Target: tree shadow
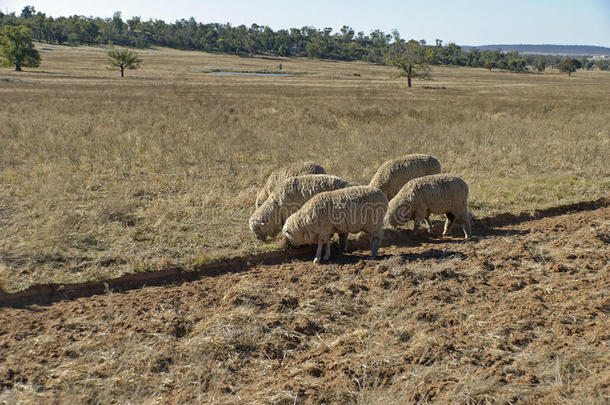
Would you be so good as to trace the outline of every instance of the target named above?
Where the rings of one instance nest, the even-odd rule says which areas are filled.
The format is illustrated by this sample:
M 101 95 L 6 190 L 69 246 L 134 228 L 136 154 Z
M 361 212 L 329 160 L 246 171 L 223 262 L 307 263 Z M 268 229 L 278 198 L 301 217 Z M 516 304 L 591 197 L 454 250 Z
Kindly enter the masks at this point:
M 60 75 L 68 77 L 72 77 L 64 72 L 42 71 L 44 70 L 25 70 L 22 72 L 33 74 L 43 74 L 56 75 Z

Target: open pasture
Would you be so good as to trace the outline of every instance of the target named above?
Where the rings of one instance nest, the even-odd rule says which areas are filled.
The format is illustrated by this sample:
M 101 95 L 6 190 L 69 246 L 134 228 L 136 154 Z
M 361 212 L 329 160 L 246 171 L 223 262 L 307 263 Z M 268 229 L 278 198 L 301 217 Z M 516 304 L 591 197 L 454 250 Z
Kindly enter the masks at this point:
M 390 78 L 391 68 L 356 62 L 340 62 L 293 58 L 246 58 L 162 49 L 139 50 L 144 65 L 121 80 L 117 71 L 107 71 L 105 49 L 83 47 L 74 48 L 40 44 L 41 68 L 20 73 L 0 69 L 0 256 L 4 289 L 14 292 L 36 283 L 81 281 L 114 277 L 127 272 L 152 271 L 176 265 L 186 267 L 223 258 L 277 249 L 276 243 L 260 244 L 246 227 L 257 190 L 272 170 L 291 161 L 310 159 L 322 164 L 329 173 L 366 185 L 379 165 L 389 158 L 416 152 L 433 154 L 443 163 L 443 170 L 463 177 L 470 185 L 470 209 L 478 218 L 501 212 L 517 212 L 606 196 L 610 185 L 610 75 L 606 72 L 579 72 L 570 77 L 552 71 L 544 74 L 516 74 L 468 68 L 433 68 L 433 81 L 416 81 L 410 90 L 404 81 Z M 277 72 L 279 63 L 291 77 L 224 76 L 208 74 L 214 71 Z

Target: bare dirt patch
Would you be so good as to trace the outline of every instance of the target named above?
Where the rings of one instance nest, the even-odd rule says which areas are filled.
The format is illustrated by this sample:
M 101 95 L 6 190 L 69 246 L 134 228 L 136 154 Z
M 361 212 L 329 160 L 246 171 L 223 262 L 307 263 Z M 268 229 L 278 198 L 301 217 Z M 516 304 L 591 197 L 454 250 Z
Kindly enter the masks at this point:
M 607 403 L 610 384 L 609 354 L 610 208 L 606 206 L 597 209 L 530 220 L 506 220 L 502 226 L 480 225 L 473 240 L 446 239 L 393 231 L 401 244 L 383 247 L 381 261 L 363 261 L 366 251 L 354 251 L 329 265 L 315 266 L 308 259 L 256 267 L 176 285 L 159 286 L 19 308 L 0 308 L 0 401 L 17 402 L 130 402 L 311 403 L 482 402 Z

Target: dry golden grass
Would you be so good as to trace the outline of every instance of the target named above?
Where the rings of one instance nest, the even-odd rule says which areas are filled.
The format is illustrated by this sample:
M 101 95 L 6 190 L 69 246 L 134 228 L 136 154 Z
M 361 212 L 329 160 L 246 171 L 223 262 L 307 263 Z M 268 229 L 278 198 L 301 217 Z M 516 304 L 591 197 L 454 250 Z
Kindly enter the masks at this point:
M 273 169 L 291 161 L 311 159 L 323 165 L 328 172 L 358 183 L 367 183 L 379 165 L 387 159 L 413 152 L 429 153 L 439 158 L 445 171 L 463 176 L 471 185 L 471 207 L 477 217 L 500 211 L 519 211 L 598 197 L 608 194 L 610 142 L 610 75 L 606 72 L 579 72 L 570 78 L 557 74 L 513 74 L 466 68 L 434 68 L 432 82 L 418 82 L 409 90 L 404 81 L 389 79 L 390 68 L 355 62 L 350 63 L 291 58 L 245 58 L 161 49 L 140 51 L 144 66 L 120 79 L 118 72 L 106 70 L 105 49 L 69 47 L 39 45 L 43 61 L 41 68 L 21 73 L 0 69 L 0 258 L 7 267 L 5 275 L 8 290 L 17 290 L 41 282 L 72 282 L 111 277 L 127 272 L 156 270 L 174 264 L 182 265 L 278 248 L 274 243 L 260 244 L 246 227 L 257 189 Z M 279 63 L 294 77 L 264 77 L 218 76 L 205 73 L 213 70 L 274 71 Z

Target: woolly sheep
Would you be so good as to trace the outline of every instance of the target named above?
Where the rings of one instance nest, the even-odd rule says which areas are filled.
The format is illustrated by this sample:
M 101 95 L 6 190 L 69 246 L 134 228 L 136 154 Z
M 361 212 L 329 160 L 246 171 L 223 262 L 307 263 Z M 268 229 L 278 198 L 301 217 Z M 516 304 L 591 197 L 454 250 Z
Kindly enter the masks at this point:
M 287 218 L 303 206 L 303 204 L 315 195 L 323 192 L 335 190 L 351 186 L 348 182 L 336 176 L 321 174 L 313 174 L 294 177 L 285 180 L 273 191 L 262 205 L 254 212 L 249 221 L 249 228 L 260 240 L 264 240 L 268 237 L 274 236 L 282 231 L 282 227 Z
M 310 161 L 306 161 L 302 162 L 297 162 L 281 168 L 271 173 L 262 189 L 257 194 L 255 205 L 256 208 L 260 207 L 265 201 L 273 190 L 285 179 L 302 175 L 313 174 L 326 174 L 325 169 L 317 163 Z
M 379 189 L 368 186 L 355 186 L 338 190 L 320 193 L 309 200 L 295 213 L 288 218 L 282 230 L 284 235 L 293 246 L 297 247 L 304 245 L 317 243 L 317 249 L 314 263 L 320 263 L 323 243 L 326 243 L 326 251 L 323 260 L 328 260 L 330 256 L 330 239 L 336 233 L 343 234 L 343 241 L 341 241 L 341 251 L 345 252 L 347 241 L 347 234 L 363 232 L 371 236 L 371 259 L 376 258 L 380 243 L 383 236 L 383 220 L 387 211 L 388 201 L 384 193 Z
M 471 219 L 467 208 L 468 186 L 464 180 L 458 177 L 447 174 L 438 174 L 416 178 L 408 182 L 390 202 L 385 221 L 393 226 L 403 225 L 410 220 L 414 220 L 414 232 L 417 232 L 421 221 L 425 221 L 430 233 L 429 214 L 445 214 L 446 220 L 443 233 L 444 238 L 455 221 L 461 222 L 465 238 L 468 239 L 471 233 Z
M 441 173 L 441 164 L 437 159 L 429 155 L 421 154 L 411 154 L 402 158 L 390 160 L 381 165 L 372 179 L 369 185 L 378 188 L 384 192 L 389 200 L 393 198 L 407 182 L 415 178 L 434 174 Z

